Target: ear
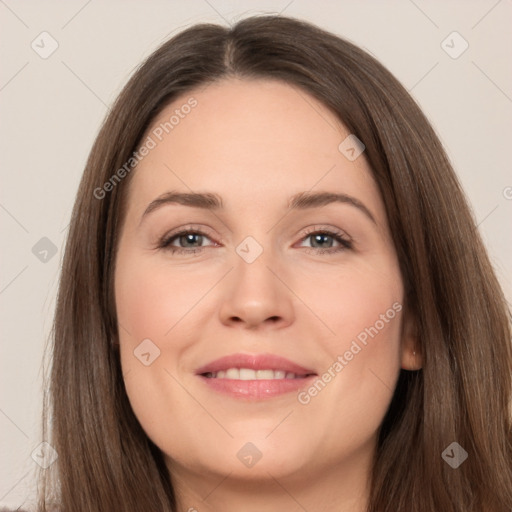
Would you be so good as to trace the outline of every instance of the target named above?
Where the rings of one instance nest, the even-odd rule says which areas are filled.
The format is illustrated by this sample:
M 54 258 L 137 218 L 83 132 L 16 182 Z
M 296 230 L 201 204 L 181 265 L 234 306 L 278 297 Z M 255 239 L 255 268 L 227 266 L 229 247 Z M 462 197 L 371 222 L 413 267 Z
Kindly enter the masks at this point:
M 407 370 L 413 371 L 422 369 L 422 354 L 417 327 L 417 322 L 415 316 L 410 309 L 405 308 L 403 315 L 402 331 L 401 338 L 401 368 Z

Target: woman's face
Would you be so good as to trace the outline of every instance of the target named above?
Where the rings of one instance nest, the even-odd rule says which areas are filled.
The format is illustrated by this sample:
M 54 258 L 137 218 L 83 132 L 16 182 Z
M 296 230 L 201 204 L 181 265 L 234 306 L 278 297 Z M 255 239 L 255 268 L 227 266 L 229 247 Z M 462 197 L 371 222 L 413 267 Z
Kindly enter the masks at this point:
M 412 326 L 405 320 L 403 284 L 382 201 L 363 152 L 329 110 L 305 92 L 278 81 L 228 79 L 181 97 L 163 110 L 145 136 L 146 145 L 130 185 L 127 210 L 116 259 L 115 290 L 119 327 L 121 360 L 127 393 L 134 411 L 147 435 L 162 451 L 173 474 L 229 475 L 233 478 L 298 478 L 336 471 L 349 475 L 369 466 L 379 428 L 392 397 L 400 367 L 414 369 Z

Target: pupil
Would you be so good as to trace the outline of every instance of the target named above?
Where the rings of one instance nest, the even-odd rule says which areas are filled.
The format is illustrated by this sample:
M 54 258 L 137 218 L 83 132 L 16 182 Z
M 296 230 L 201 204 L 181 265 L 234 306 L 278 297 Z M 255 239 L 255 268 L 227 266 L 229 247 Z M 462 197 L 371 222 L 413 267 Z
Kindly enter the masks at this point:
M 203 235 L 193 234 L 186 234 L 181 237 L 181 242 L 184 242 L 185 246 L 189 241 L 193 246 L 201 246 L 202 236 Z M 194 239 L 195 237 L 199 237 L 199 243 L 194 243 Z
M 326 241 L 325 240 L 326 238 L 330 238 L 330 235 L 322 234 L 318 234 L 314 235 L 314 242 L 313 246 L 315 247 L 317 243 L 317 242 L 321 244 Z

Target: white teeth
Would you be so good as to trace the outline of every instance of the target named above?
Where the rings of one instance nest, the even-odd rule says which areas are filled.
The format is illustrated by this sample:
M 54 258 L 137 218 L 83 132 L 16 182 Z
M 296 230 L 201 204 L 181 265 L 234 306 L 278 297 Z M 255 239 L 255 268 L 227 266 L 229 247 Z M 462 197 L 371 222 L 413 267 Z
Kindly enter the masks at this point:
M 256 370 L 245 368 L 230 368 L 224 371 L 212 372 L 206 375 L 211 378 L 224 379 L 247 380 L 263 380 L 288 379 L 302 378 L 293 373 L 280 370 L 274 370 L 270 369 Z
M 275 372 L 272 370 L 257 370 L 256 373 L 256 378 L 259 379 L 274 379 Z
M 231 379 L 237 379 L 237 381 L 240 377 L 240 370 L 237 368 L 231 368 L 227 370 L 226 371 L 226 377 L 224 378 Z
M 256 378 L 256 371 L 252 369 L 248 369 L 242 368 L 239 371 L 239 379 L 242 380 L 255 380 Z

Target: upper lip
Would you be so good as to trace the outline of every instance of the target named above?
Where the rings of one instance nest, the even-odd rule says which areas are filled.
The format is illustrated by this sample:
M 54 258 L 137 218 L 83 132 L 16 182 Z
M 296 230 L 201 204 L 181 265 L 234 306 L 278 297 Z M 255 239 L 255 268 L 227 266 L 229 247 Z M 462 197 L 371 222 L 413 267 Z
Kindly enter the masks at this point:
M 250 354 L 236 353 L 219 358 L 197 369 L 195 374 L 199 374 L 211 373 L 220 371 L 224 371 L 230 368 L 245 368 L 257 370 L 262 370 L 266 369 L 279 370 L 293 373 L 300 376 L 315 374 L 313 370 L 306 368 L 283 357 L 272 354 Z

